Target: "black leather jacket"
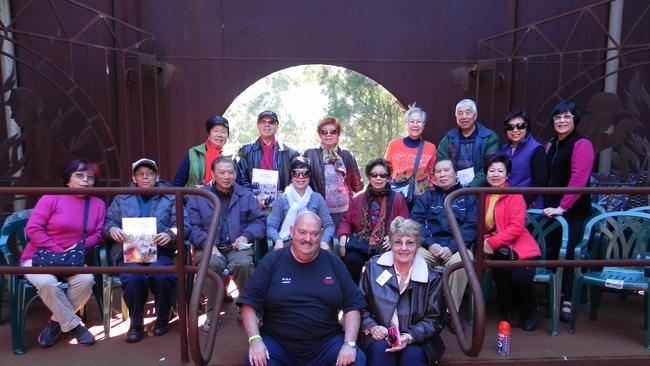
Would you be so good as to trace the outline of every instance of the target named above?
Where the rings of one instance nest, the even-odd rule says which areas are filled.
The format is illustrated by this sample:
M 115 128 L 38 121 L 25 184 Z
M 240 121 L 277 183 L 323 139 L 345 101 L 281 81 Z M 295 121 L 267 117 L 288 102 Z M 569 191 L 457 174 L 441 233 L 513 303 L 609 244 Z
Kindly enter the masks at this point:
M 423 258 L 417 256 L 408 286 L 404 292 L 400 294 L 391 251 L 372 257 L 368 262 L 362 276 L 360 283 L 361 290 L 368 303 L 368 307 L 361 310 L 362 321 L 361 328 L 361 348 L 366 349 L 373 340 L 372 335 L 365 335 L 373 326 L 378 325 L 389 327 L 393 312 L 397 309 L 400 333 L 408 333 L 413 337 L 414 343 L 424 348 L 430 365 L 434 363 L 443 356 L 445 347 L 440 335 L 442 328 L 442 280 L 438 273 L 428 268 Z M 382 287 L 376 280 L 386 270 L 392 275 Z
M 237 164 L 237 183 L 246 188 L 252 189 L 252 185 L 251 181 L 253 168 L 259 168 L 262 158 L 262 151 L 260 139 L 259 138 L 253 142 L 245 145 L 241 147 L 238 153 Z M 290 182 L 289 164 L 295 157 L 299 156 L 299 153 L 276 139 L 276 143 L 273 149 L 273 170 L 277 170 L 279 174 L 278 190 L 283 191 Z

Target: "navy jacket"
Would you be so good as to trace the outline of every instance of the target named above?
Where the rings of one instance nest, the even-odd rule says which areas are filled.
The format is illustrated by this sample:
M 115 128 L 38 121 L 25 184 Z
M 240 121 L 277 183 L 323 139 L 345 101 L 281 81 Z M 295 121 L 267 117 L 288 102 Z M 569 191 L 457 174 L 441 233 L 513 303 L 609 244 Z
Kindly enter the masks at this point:
M 410 218 L 416 221 L 422 225 L 423 242 L 422 247 L 426 248 L 435 243 L 445 247 L 449 248 L 452 253 L 456 253 L 458 249 L 452 234 L 447 216 L 444 211 L 444 202 L 447 196 L 452 192 L 463 187 L 458 182 L 446 191 L 436 187 L 432 190 L 428 190 L 423 194 L 417 197 Z M 476 240 L 477 206 L 477 200 L 475 195 L 468 195 L 459 197 L 453 201 L 452 207 L 463 238 L 469 250 Z
M 259 208 L 256 200 L 251 192 L 235 183 L 227 212 L 226 222 L 232 241 L 243 234 L 250 243 L 265 236 L 265 217 Z M 215 209 L 212 203 L 202 196 L 191 196 L 188 201 L 187 209 L 189 213 L 192 230 L 190 238 L 193 245 L 199 249 L 203 249 L 203 244 L 207 238 L 207 233 L 212 217 L 215 213 Z M 212 185 L 204 185 L 201 189 L 212 192 Z M 218 246 L 219 233 L 216 234 L 214 244 Z

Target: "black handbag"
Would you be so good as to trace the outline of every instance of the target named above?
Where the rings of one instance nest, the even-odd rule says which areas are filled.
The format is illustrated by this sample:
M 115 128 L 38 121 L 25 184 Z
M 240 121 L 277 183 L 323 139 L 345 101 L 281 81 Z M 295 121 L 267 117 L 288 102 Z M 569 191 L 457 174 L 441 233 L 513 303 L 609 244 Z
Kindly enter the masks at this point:
M 510 246 L 503 246 L 494 250 L 493 257 L 496 260 L 518 260 L 518 256 L 515 251 L 514 252 Z
M 80 267 L 85 265 L 85 245 L 87 233 L 87 225 L 89 206 L 89 197 L 86 197 L 84 212 L 84 220 L 82 236 L 82 240 L 79 242 L 71 249 L 62 253 L 56 253 L 49 250 L 44 247 L 40 247 L 35 253 L 32 259 L 32 266 L 36 267 L 59 266 L 76 266 Z
M 401 193 L 405 197 L 406 201 L 409 206 L 413 204 L 414 197 L 415 183 L 415 179 L 417 171 L 420 161 L 423 150 L 424 145 L 424 141 L 421 139 L 414 165 L 412 175 L 407 179 L 402 181 L 390 180 L 389 183 L 392 191 Z

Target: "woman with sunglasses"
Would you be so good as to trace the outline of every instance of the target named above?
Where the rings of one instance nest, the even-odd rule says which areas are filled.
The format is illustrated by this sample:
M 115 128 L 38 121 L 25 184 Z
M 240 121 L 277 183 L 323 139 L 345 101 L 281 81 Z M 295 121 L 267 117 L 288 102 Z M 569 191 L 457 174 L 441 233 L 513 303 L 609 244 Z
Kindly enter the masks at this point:
M 530 133 L 531 125 L 531 121 L 527 113 L 523 110 L 515 109 L 506 115 L 504 119 L 504 130 L 508 143 L 502 146 L 502 153 L 506 155 L 512 163 L 512 172 L 507 180 L 510 187 L 545 187 L 547 180 L 547 171 L 546 155 L 543 147 Z M 544 207 L 543 195 L 524 195 L 527 208 L 536 208 L 540 209 Z
M 75 249 L 78 244 L 82 244 L 87 251 L 100 243 L 105 219 L 105 202 L 94 196 L 67 194 L 69 195 L 44 195 L 37 201 L 25 228 L 25 233 L 29 240 L 22 254 L 20 261 L 22 267 L 32 267 L 35 254 L 40 247 L 59 254 Z M 83 324 L 76 312 L 83 308 L 92 295 L 94 276 L 90 274 L 56 275 L 50 274 L 26 274 L 25 278 L 36 288 L 41 299 L 51 313 L 48 323 L 37 339 L 38 344 L 44 348 L 53 346 L 63 333 L 71 334 L 79 344 L 88 346 L 95 343 L 95 338 Z M 75 160 L 67 164 L 62 174 L 63 184 L 69 188 L 84 189 L 95 186 L 99 173 L 99 168 L 96 164 L 83 160 Z M 62 284 L 63 277 L 69 288 L 64 290 Z
M 370 257 L 384 252 L 390 249 L 390 244 L 388 238 L 390 224 L 398 216 L 408 218 L 409 213 L 405 198 L 402 194 L 391 190 L 388 180 L 392 172 L 391 164 L 383 158 L 377 158 L 372 160 L 366 165 L 365 170 L 369 183 L 365 190 L 354 196 L 349 209 L 341 222 L 336 234 L 340 239 L 340 255 L 343 259 L 355 283 L 359 283 L 361 272 L 365 263 Z
M 551 121 L 555 135 L 546 146 L 546 154 L 549 174 L 548 181 L 548 187 L 587 187 L 593 166 L 595 153 L 591 142 L 576 131 L 576 127 L 579 123 L 580 119 L 576 105 L 571 102 L 560 102 L 554 108 L 551 114 Z M 584 223 L 592 212 L 590 195 L 566 194 L 564 195 L 545 195 L 544 200 L 544 215 L 551 216 L 562 215 L 567 221 L 569 230 L 566 260 L 574 259 L 574 246 L 582 236 Z M 572 305 L 571 300 L 573 280 L 573 271 L 565 270 L 563 274 L 562 293 L 562 303 L 560 318 L 564 323 L 569 321 Z M 558 231 L 553 238 L 546 238 L 551 246 L 550 259 L 557 259 L 561 242 Z
M 363 189 L 363 185 L 356 160 L 348 150 L 342 149 L 338 146 L 341 129 L 341 124 L 335 117 L 327 116 L 317 124 L 317 131 L 322 147 L 307 149 L 303 154 L 310 162 L 313 174 L 310 185 L 313 190 L 324 197 L 330 212 L 336 228 L 347 211 L 353 195 Z
M 274 243 L 274 249 L 277 250 L 289 245 L 291 237 L 290 230 L 299 214 L 307 210 L 316 213 L 321 219 L 321 223 L 323 231 L 321 238 L 321 246 L 324 249 L 329 249 L 329 243 L 335 232 L 334 224 L 323 196 L 317 192 L 313 191 L 309 185 L 312 174 L 309 162 L 305 157 L 297 157 L 292 160 L 289 166 L 291 177 L 291 182 L 284 192 L 285 193 L 279 195 L 273 203 L 271 214 L 268 216 L 266 234 Z

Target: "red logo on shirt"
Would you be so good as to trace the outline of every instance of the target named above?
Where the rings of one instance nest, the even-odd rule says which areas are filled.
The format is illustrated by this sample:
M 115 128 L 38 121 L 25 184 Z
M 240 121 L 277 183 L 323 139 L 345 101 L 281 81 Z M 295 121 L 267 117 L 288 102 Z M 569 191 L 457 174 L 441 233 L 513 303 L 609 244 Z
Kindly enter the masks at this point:
M 333 276 L 327 276 L 323 279 L 323 283 L 326 285 L 331 285 L 335 283 Z

